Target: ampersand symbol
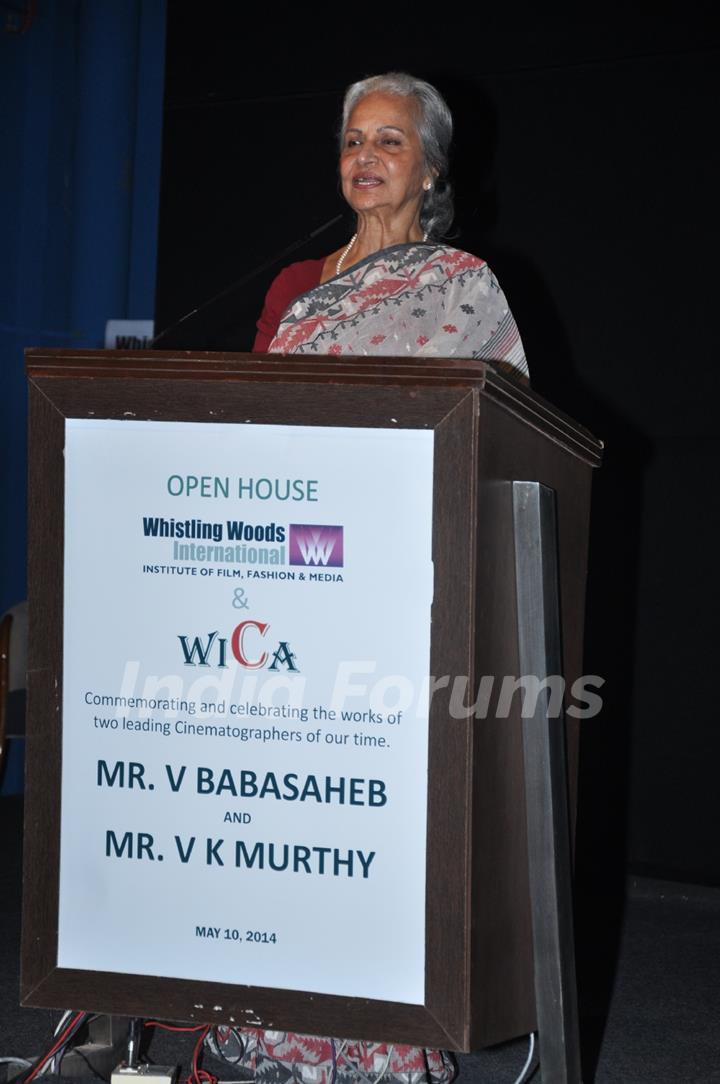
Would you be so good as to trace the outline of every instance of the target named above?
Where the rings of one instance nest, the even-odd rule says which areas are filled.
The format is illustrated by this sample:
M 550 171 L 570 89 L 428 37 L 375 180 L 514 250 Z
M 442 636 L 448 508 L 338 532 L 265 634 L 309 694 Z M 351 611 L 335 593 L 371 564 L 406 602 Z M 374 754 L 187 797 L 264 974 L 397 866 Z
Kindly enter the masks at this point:
M 245 590 L 239 587 L 234 590 L 233 608 L 238 609 L 249 609 L 249 602 L 245 597 Z

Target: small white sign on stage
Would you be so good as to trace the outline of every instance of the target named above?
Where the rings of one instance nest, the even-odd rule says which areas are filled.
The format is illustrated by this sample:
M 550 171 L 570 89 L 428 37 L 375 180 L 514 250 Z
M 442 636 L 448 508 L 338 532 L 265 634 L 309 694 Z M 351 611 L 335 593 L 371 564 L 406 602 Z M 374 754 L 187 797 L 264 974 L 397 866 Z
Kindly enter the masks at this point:
M 135 350 L 146 350 L 151 348 L 154 334 L 154 320 L 147 320 L 113 319 L 106 321 L 104 349 Z
M 61 857 L 58 962 L 59 967 L 193 979 L 422 1004 L 425 996 L 425 880 L 430 622 L 433 582 L 431 552 L 433 433 L 417 430 L 128 421 L 67 420 Z

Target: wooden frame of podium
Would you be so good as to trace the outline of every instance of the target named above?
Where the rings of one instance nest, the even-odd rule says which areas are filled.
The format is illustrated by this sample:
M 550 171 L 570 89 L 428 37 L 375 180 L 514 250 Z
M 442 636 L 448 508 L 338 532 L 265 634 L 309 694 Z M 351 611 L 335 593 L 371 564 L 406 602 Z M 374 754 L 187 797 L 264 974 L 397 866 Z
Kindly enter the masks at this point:
M 568 689 L 581 672 L 591 473 L 600 461 L 600 445 L 587 432 L 517 382 L 481 362 L 404 359 L 348 359 L 144 352 L 34 350 L 27 353 L 30 394 L 30 615 L 25 863 L 21 1003 L 34 1006 L 82 1006 L 91 1011 L 199 1022 L 206 1018 L 197 1003 L 223 1005 L 222 1019 L 241 1018 L 248 1008 L 275 1029 L 393 1041 L 468 1051 L 532 1031 L 536 1026 L 522 727 L 518 697 L 509 719 L 479 718 L 449 719 L 447 688 L 432 697 L 428 782 L 426 997 L 424 1006 L 145 976 L 66 970 L 57 967 L 63 656 L 63 448 L 65 418 L 123 418 L 322 426 L 432 428 L 435 438 L 433 545 L 436 585 L 432 615 L 431 674 L 467 674 L 474 690 L 481 675 L 520 675 L 512 481 L 540 482 L 556 493 L 564 674 Z M 577 726 L 567 728 L 571 812 L 577 772 Z

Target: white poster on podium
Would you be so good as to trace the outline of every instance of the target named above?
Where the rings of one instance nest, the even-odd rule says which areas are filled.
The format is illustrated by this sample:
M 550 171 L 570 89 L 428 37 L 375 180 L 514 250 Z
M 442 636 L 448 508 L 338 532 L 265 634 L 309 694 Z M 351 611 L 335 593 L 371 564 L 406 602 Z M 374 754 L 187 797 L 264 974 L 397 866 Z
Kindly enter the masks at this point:
M 433 434 L 416 430 L 127 421 L 66 421 L 62 810 L 58 963 L 60 967 L 232 983 L 421 1004 L 425 994 L 425 877 L 430 629 L 433 577 L 431 554 Z

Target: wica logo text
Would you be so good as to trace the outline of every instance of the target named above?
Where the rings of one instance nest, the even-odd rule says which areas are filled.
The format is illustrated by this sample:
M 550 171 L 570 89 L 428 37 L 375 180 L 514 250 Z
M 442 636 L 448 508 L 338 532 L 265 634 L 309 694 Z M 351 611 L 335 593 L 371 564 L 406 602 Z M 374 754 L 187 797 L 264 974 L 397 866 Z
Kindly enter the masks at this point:
M 269 628 L 269 623 L 253 620 L 244 620 L 235 627 L 229 639 L 230 653 L 243 668 L 250 670 L 266 669 L 277 672 L 282 669 L 292 672 L 298 672 L 296 657 L 287 641 L 280 639 L 274 649 L 264 647 L 264 638 Z M 178 635 L 183 655 L 184 665 L 205 667 L 228 668 L 228 638 L 220 636 L 218 630 L 207 633 L 205 637 L 197 635 L 191 638 L 185 635 Z

